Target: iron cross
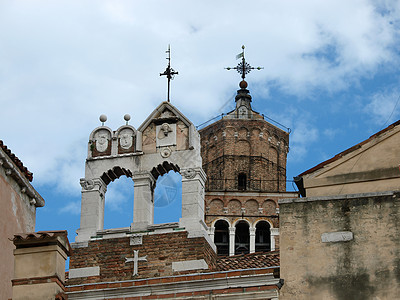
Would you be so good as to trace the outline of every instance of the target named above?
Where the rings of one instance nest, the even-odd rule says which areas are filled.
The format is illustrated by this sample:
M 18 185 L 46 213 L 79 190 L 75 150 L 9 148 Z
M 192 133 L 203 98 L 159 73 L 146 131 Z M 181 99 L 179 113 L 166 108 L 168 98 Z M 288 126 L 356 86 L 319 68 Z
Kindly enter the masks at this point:
M 134 250 L 134 257 L 132 258 L 125 258 L 125 263 L 132 262 L 133 260 L 134 264 L 134 269 L 133 276 L 139 275 L 138 274 L 138 262 L 141 261 L 147 261 L 147 255 L 143 257 L 139 257 L 139 250 Z
M 248 63 L 245 61 L 245 57 L 244 52 L 245 47 L 243 44 L 242 48 L 242 52 L 236 56 L 236 59 L 242 58 L 242 61 L 235 67 L 227 67 L 224 69 L 230 70 L 232 69 L 237 70 L 238 73 L 241 74 L 242 79 L 244 80 L 246 75 L 247 74 L 251 72 L 251 70 L 255 69 L 260 70 L 265 68 L 261 67 L 253 67 Z
M 170 65 L 171 58 L 170 53 L 171 53 L 170 49 L 170 45 L 169 44 L 168 49 L 166 52 L 168 55 L 167 59 L 168 61 L 168 65 L 166 69 L 163 73 L 160 73 L 160 76 L 166 76 L 168 80 L 168 86 L 167 99 L 169 103 L 170 101 L 170 81 L 175 78 L 173 76 L 178 74 Z

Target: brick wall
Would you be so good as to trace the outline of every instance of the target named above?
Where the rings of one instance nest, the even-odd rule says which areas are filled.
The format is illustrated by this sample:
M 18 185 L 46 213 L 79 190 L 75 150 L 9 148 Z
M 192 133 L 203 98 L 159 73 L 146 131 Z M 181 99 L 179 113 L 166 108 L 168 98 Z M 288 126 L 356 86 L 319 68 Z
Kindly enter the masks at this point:
M 201 152 L 203 163 L 203 168 L 207 175 L 206 191 L 238 190 L 238 177 L 239 173 L 246 173 L 248 185 L 245 189 L 249 190 L 258 191 L 281 192 L 286 190 L 286 159 L 288 148 L 289 138 L 289 134 L 279 129 L 263 120 L 222 119 L 199 131 L 201 136 Z
M 68 280 L 67 285 L 74 285 L 78 284 L 111 281 L 116 281 L 177 275 L 191 272 L 172 272 L 172 262 L 204 259 L 209 266 L 209 270 L 197 270 L 192 272 L 210 272 L 216 268 L 216 255 L 208 243 L 204 238 L 187 238 L 187 231 L 180 232 L 148 235 L 143 235 L 142 245 L 130 245 L 130 237 L 89 241 L 88 247 L 74 248 L 72 256 L 70 258 L 70 269 L 100 266 L 100 276 L 80 278 L 73 278 Z M 139 257 L 147 256 L 147 261 L 141 261 L 138 265 L 138 271 L 139 275 L 133 277 L 133 262 L 125 263 L 125 258 L 132 258 L 135 250 L 139 250 Z

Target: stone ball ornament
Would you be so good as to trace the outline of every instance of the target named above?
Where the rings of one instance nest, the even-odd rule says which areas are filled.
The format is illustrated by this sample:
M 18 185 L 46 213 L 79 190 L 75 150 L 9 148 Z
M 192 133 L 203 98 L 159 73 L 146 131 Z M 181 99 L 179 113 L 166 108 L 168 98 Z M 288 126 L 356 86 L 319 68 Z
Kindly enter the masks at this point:
M 125 114 L 124 117 L 124 119 L 127 123 L 131 118 L 131 116 L 129 114 Z
M 101 114 L 103 115 L 100 115 L 99 120 L 103 123 L 107 121 L 107 116 L 105 114 Z

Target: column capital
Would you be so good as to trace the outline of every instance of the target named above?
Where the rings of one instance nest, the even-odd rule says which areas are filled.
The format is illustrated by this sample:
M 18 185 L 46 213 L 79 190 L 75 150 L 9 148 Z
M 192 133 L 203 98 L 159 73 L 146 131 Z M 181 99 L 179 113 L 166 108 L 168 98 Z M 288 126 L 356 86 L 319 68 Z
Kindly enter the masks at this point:
M 151 180 L 149 181 L 154 182 L 156 181 L 153 175 L 149 171 L 146 171 L 142 172 L 134 172 L 132 175 L 132 180 L 134 181 L 147 180 Z
M 180 174 L 182 175 L 182 181 L 191 180 L 195 180 L 199 179 L 203 182 L 205 182 L 207 177 L 204 171 L 201 167 L 196 167 L 192 168 L 185 168 L 180 170 Z
M 94 191 L 98 191 L 104 193 L 107 191 L 107 186 L 101 178 L 94 178 L 90 179 L 86 178 L 81 178 L 80 180 L 80 184 L 82 188 L 82 192 Z
M 256 233 L 256 228 L 249 228 L 249 234 L 251 235 L 255 235 Z
M 270 231 L 272 236 L 276 236 L 279 235 L 279 228 L 271 228 Z
M 237 227 L 229 227 L 229 233 L 231 234 L 235 234 L 236 228 Z

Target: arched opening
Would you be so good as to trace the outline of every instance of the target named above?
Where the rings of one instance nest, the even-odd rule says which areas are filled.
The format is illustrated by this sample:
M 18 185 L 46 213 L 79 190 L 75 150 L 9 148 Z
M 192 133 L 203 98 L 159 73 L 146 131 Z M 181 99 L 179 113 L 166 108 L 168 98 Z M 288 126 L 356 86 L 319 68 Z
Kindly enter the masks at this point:
M 241 190 L 246 190 L 247 182 L 247 177 L 245 173 L 242 173 L 238 174 L 238 189 Z
M 182 215 L 182 176 L 176 171 L 172 170 L 158 177 L 156 183 L 156 187 L 154 191 L 154 224 L 166 223 L 173 222 L 178 222 Z
M 214 234 L 214 242 L 217 248 L 217 254 L 220 255 L 229 255 L 229 224 L 224 220 L 219 220 L 214 224 L 215 229 Z
M 259 221 L 256 226 L 255 249 L 256 252 L 266 252 L 271 251 L 271 245 L 270 240 L 271 242 L 270 235 L 270 225 L 268 222 L 264 221 Z
M 235 255 L 238 254 L 248 254 L 250 249 L 249 238 L 249 225 L 246 221 L 241 221 L 236 224 L 235 237 Z
M 119 179 L 109 183 L 107 187 L 107 191 L 105 195 L 104 225 L 104 229 L 119 228 L 125 227 L 129 227 L 132 221 L 133 217 L 134 189 L 134 184 L 131 178 L 125 176 L 119 177 Z

